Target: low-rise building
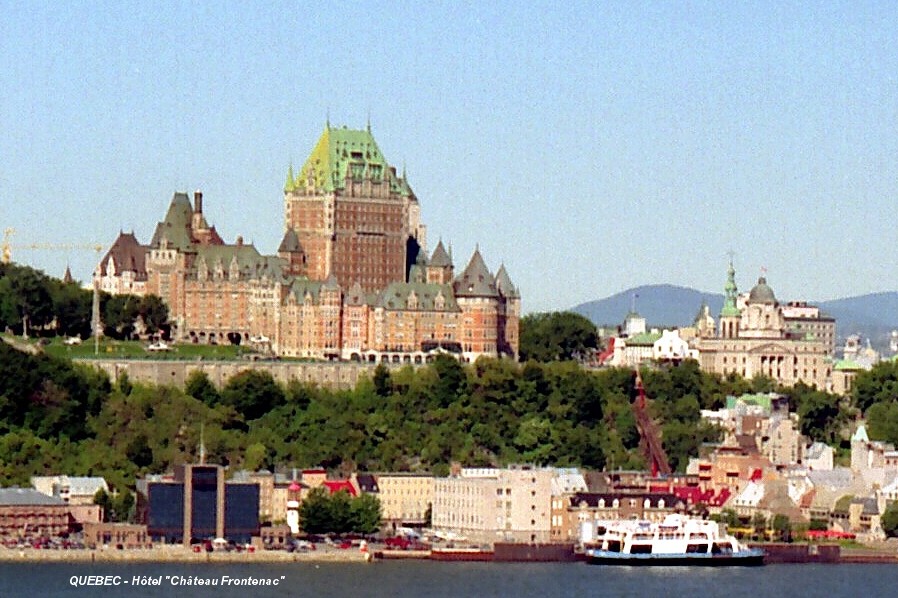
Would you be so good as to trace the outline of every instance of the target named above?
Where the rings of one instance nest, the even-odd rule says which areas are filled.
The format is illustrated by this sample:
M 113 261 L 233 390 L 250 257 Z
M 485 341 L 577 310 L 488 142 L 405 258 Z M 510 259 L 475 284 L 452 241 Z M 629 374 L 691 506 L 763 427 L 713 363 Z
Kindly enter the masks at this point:
M 31 481 L 32 486 L 40 493 L 59 498 L 68 504 L 77 505 L 88 505 L 93 504 L 94 498 L 99 490 L 109 493 L 109 488 L 104 478 L 93 476 L 86 477 L 78 476 L 55 475 L 51 476 L 32 476 Z
M 382 510 L 382 521 L 385 528 L 394 530 L 399 527 L 419 527 L 428 525 L 428 516 L 433 510 L 435 479 L 432 474 L 400 473 L 378 473 L 376 477 L 378 492 Z
M 70 513 L 70 507 L 60 498 L 47 495 L 30 488 L 0 488 L 0 539 L 27 539 L 59 536 L 72 530 L 73 519 Z
M 583 524 L 596 525 L 605 522 L 627 519 L 662 521 L 667 514 L 684 511 L 687 507 L 686 502 L 671 493 L 659 492 L 639 492 L 631 493 L 611 492 L 599 493 L 578 492 L 571 494 L 552 497 L 551 530 L 551 541 L 556 542 L 576 541 L 582 537 Z
M 497 541 L 546 542 L 550 540 L 551 479 L 555 476 L 555 470 L 529 466 L 517 466 L 503 469 L 487 468 L 457 469 L 450 477 L 436 479 L 434 483 L 433 523 L 434 529 L 449 531 L 476 543 L 492 543 Z

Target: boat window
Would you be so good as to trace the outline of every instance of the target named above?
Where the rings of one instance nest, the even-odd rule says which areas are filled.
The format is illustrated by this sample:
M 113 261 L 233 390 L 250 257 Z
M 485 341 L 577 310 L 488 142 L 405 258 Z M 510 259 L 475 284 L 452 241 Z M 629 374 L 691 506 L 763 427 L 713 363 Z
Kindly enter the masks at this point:
M 652 545 L 648 544 L 640 545 L 635 544 L 631 546 L 630 554 L 652 554 Z

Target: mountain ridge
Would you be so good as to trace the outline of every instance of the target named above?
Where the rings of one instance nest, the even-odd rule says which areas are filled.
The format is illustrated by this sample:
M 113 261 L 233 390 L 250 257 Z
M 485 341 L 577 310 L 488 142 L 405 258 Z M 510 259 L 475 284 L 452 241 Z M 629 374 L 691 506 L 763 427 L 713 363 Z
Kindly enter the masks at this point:
M 703 303 L 709 306 L 711 315 L 716 319 L 723 304 L 723 294 L 702 292 L 691 288 L 668 284 L 639 285 L 604 298 L 578 304 L 569 310 L 589 318 L 596 326 L 617 326 L 622 324 L 627 314 L 633 309 L 645 318 L 648 326 L 654 328 L 668 328 L 689 326 L 693 323 Z M 870 341 L 880 352 L 888 348 L 892 330 L 898 329 L 898 291 L 882 291 L 867 294 L 820 302 L 807 301 L 836 319 L 837 346 L 841 344 L 848 335 L 857 334 Z

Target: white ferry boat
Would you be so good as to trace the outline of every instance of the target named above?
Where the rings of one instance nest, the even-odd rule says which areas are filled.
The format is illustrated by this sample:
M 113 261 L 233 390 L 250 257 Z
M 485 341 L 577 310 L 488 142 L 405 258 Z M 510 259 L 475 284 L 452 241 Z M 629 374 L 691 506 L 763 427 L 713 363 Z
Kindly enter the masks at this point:
M 596 540 L 585 544 L 586 559 L 590 564 L 637 565 L 741 566 L 763 565 L 764 554 L 762 550 L 744 546 L 733 537 L 721 532 L 721 526 L 716 522 L 689 518 L 681 515 L 668 515 L 662 523 L 636 520 L 618 521 L 598 526 Z

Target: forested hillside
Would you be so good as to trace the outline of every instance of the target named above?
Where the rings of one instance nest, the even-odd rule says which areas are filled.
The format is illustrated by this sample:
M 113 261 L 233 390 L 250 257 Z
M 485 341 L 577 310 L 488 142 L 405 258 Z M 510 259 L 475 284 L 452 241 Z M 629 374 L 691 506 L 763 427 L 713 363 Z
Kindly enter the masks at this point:
M 202 373 L 195 374 L 184 389 L 131 384 L 126 378 L 113 385 L 98 371 L 60 359 L 27 355 L 0 342 L 0 411 L 3 436 L 0 440 L 0 484 L 25 484 L 33 473 L 64 472 L 73 475 L 105 475 L 116 487 L 132 486 L 136 476 L 167 471 L 173 464 L 197 459 L 202 434 L 209 460 L 249 469 L 319 466 L 340 470 L 446 471 L 451 460 L 474 466 L 521 462 L 592 467 L 639 468 L 644 465 L 630 402 L 633 389 L 633 372 L 621 369 L 588 371 L 573 362 L 527 363 L 483 359 L 467 367 L 446 356 L 421 369 L 407 368 L 391 372 L 382 367 L 351 391 L 335 391 L 295 382 L 283 388 L 266 374 L 248 370 L 231 379 L 225 388 L 216 389 Z M 644 371 L 644 379 L 672 466 L 681 470 L 703 442 L 717 439 L 717 431 L 699 421 L 699 408 L 721 406 L 726 395 L 752 390 L 744 380 L 704 375 L 692 361 L 678 367 Z M 803 405 L 816 391 L 808 389 L 795 399 Z M 820 417 L 836 425 L 839 408 Z

